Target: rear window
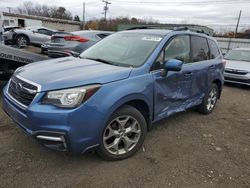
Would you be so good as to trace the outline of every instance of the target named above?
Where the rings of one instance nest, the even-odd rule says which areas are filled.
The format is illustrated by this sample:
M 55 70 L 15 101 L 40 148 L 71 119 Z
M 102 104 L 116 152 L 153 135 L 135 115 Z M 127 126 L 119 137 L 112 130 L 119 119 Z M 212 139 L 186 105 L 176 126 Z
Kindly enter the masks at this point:
M 210 59 L 213 59 L 219 56 L 220 55 L 220 51 L 216 43 L 213 41 L 209 39 L 208 38 L 208 42 L 210 50 Z
M 206 38 L 197 36 L 191 36 L 191 46 L 192 50 L 191 54 L 192 54 L 191 56 L 192 62 L 197 62 L 206 60 L 210 59 L 209 56 L 209 50 L 207 40 Z
M 98 37 L 102 39 L 110 35 L 111 34 L 105 33 L 100 33 L 102 34 L 97 34 Z

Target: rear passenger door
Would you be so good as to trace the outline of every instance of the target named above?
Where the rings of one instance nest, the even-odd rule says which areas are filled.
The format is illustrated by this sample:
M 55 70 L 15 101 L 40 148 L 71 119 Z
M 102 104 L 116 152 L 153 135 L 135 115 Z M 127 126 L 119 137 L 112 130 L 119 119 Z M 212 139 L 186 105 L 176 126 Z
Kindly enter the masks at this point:
M 210 60 L 208 42 L 206 37 L 204 37 L 196 35 L 191 35 L 191 59 L 189 64 L 185 65 L 187 68 L 188 66 L 192 75 L 192 81 L 191 85 L 190 96 L 186 104 L 186 108 L 189 108 L 196 105 L 200 104 L 209 86 L 208 78 L 209 72 L 207 71 L 211 71 L 214 67 Z

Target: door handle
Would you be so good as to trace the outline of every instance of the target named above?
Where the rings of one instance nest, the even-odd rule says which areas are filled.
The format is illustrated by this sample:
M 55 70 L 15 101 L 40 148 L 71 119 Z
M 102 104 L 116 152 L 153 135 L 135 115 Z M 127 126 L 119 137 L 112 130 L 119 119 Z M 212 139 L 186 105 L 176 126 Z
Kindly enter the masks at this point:
M 215 67 L 215 65 L 211 65 L 210 68 L 210 69 L 214 69 Z
M 188 72 L 183 75 L 186 77 L 190 77 L 194 74 L 192 72 Z

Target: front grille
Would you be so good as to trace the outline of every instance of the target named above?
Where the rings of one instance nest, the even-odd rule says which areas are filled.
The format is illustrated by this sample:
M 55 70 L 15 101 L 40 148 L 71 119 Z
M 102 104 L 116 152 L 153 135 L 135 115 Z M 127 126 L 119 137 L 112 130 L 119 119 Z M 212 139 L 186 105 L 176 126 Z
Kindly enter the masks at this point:
M 37 86 L 35 86 L 20 79 L 14 76 L 12 76 L 10 81 L 8 91 L 9 95 L 19 102 L 20 103 L 28 107 L 33 100 L 35 96 L 38 89 Z
M 243 83 L 250 84 L 250 79 L 239 79 L 235 78 L 225 77 L 225 80 L 228 81 L 238 82 Z
M 245 75 L 249 72 L 247 71 L 239 70 L 233 69 L 226 69 L 225 72 L 227 73 L 241 75 Z

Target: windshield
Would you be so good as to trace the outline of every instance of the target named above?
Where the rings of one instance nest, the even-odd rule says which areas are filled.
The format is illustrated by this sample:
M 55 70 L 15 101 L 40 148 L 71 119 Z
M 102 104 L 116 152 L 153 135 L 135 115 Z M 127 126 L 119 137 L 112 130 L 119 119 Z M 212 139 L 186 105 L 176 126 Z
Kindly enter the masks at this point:
M 250 51 L 244 50 L 233 50 L 229 52 L 225 57 L 225 59 L 232 60 L 245 61 L 249 61 L 250 63 Z
M 146 61 L 161 40 L 163 38 L 157 35 L 153 35 L 134 33 L 116 33 L 104 39 L 88 49 L 81 54 L 80 57 L 90 59 L 97 60 L 101 60 L 104 62 L 108 62 L 111 64 L 125 66 L 131 66 L 136 67 L 141 65 L 145 63 Z

